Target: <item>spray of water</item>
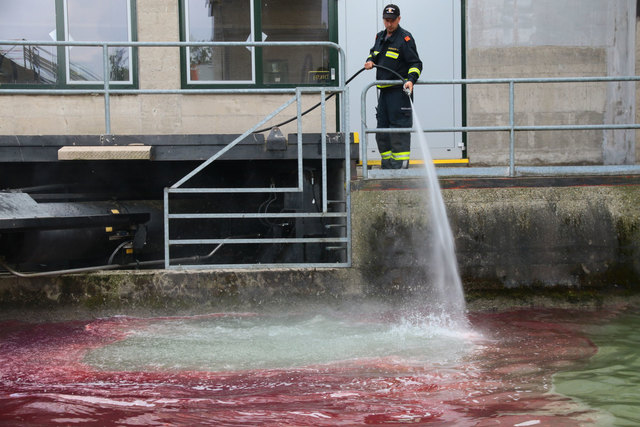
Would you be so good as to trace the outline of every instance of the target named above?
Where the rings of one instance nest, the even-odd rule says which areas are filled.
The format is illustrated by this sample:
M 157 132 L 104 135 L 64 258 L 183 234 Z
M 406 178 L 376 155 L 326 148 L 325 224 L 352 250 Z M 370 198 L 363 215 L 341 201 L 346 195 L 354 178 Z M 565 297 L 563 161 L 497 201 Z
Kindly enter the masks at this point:
M 464 295 L 456 258 L 454 240 L 436 172 L 424 132 L 412 102 L 414 128 L 423 157 L 426 176 L 425 181 L 428 195 L 427 202 L 427 210 L 430 235 L 430 243 L 426 261 L 427 261 L 426 281 L 429 285 L 429 299 L 432 305 L 431 310 L 447 323 L 460 325 L 466 323 Z
M 126 338 L 88 352 L 82 362 L 103 370 L 132 371 L 145 370 L 158 371 L 230 371 L 284 369 L 327 366 L 338 363 L 347 366 L 352 363 L 360 369 L 364 366 L 405 366 L 450 366 L 470 354 L 479 335 L 472 333 L 465 314 L 465 302 L 455 252 L 453 236 L 433 163 L 419 119 L 414 114 L 414 125 L 423 155 L 426 172 L 426 208 L 428 249 L 424 261 L 424 296 L 414 299 L 417 305 L 401 312 L 384 313 L 384 308 L 376 306 L 351 307 L 346 311 L 299 309 L 298 314 L 285 312 L 274 315 L 233 315 L 140 320 L 134 321 Z

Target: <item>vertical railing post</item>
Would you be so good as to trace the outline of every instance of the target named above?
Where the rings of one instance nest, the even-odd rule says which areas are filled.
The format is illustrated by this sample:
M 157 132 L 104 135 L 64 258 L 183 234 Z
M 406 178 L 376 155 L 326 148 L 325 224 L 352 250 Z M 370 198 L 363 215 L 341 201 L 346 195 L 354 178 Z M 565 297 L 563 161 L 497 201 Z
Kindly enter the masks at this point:
M 346 55 L 344 50 L 338 46 L 337 50 L 339 59 L 339 74 L 338 79 L 339 87 L 343 89 L 343 91 L 337 94 L 338 100 L 337 106 L 340 110 L 340 121 L 341 131 L 347 134 L 350 132 L 349 128 L 347 127 L 348 121 L 348 106 L 347 108 L 348 101 L 345 94 L 344 90 L 347 84 L 346 81 Z
M 360 145 L 360 149 L 362 168 L 362 173 L 363 179 L 368 179 L 367 154 L 366 114 L 366 97 L 368 88 L 365 88 L 362 93 L 361 98 L 361 126 Z
M 509 171 L 509 175 L 514 178 L 515 175 L 515 129 L 514 106 L 514 90 L 515 82 L 512 80 L 510 80 L 509 85 L 509 115 L 510 137 L 510 150 Z
M 103 49 L 103 61 L 104 83 L 104 88 L 105 118 L 105 131 L 106 135 L 111 135 L 110 112 L 110 96 L 109 89 L 110 75 L 110 71 L 108 53 L 108 44 L 104 43 L 102 47 Z
M 170 213 L 169 204 L 169 189 L 165 186 L 163 199 L 164 205 L 163 209 L 164 223 L 163 231 L 164 245 L 164 261 L 165 269 L 169 269 L 170 265 L 170 260 L 169 237 L 170 239 L 169 230 L 169 211 Z
M 328 213 L 327 196 L 327 151 L 326 142 L 327 137 L 326 122 L 326 117 L 325 88 L 323 87 L 320 94 L 321 96 L 321 148 L 322 188 L 322 213 Z
M 297 87 L 295 95 L 296 99 L 296 106 L 297 128 L 297 143 L 298 180 L 298 191 L 303 191 L 304 180 L 303 171 L 303 139 L 302 116 L 302 92 L 300 87 Z
M 346 219 L 346 229 L 345 236 L 347 239 L 347 243 L 346 262 L 348 267 L 351 267 L 352 259 L 351 227 L 351 172 L 350 135 L 350 125 L 349 121 L 350 113 L 350 103 L 346 101 L 345 106 L 346 113 L 345 116 L 345 131 L 344 135 L 345 155 L 345 202 L 346 200 L 345 210 L 347 214 Z M 349 87 L 343 85 L 344 91 L 342 92 L 344 99 L 349 99 Z

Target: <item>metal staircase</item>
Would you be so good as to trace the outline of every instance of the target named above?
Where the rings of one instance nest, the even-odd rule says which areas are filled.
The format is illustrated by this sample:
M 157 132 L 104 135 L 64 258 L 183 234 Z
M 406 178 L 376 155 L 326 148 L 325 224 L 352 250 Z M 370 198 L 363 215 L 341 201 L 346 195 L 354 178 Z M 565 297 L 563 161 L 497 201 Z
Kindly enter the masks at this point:
M 349 267 L 351 262 L 350 181 L 350 140 L 345 133 L 339 134 L 345 156 L 337 169 L 328 167 L 325 95 L 327 91 L 345 92 L 345 87 L 317 88 L 297 88 L 293 97 L 170 187 L 164 190 L 164 245 L 166 269 L 197 269 L 303 267 Z M 198 185 L 198 176 L 215 167 L 215 162 L 293 103 L 297 104 L 297 157 L 290 173 L 276 178 L 265 176 L 256 178 L 261 184 L 254 187 L 236 187 L 212 188 Z M 321 134 L 318 148 L 321 155 L 319 160 L 311 160 L 304 157 L 301 103 L 303 93 L 319 93 L 321 100 Z M 348 129 L 348 124 L 343 122 L 343 129 Z M 233 203 L 239 199 L 245 203 Z

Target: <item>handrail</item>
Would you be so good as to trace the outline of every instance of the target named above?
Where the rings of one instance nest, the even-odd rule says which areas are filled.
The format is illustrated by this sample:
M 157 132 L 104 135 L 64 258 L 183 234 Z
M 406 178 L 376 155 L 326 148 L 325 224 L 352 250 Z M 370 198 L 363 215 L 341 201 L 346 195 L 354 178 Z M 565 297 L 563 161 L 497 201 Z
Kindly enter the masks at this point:
M 515 84 L 544 83 L 616 82 L 633 82 L 640 81 L 640 76 L 598 76 L 594 77 L 561 77 L 539 78 L 500 78 L 429 80 L 418 80 L 416 85 L 444 85 L 509 84 L 509 124 L 500 126 L 460 126 L 422 129 L 425 133 L 446 132 L 472 132 L 509 131 L 509 163 L 507 175 L 513 177 L 519 173 L 526 174 L 565 173 L 569 174 L 580 173 L 610 174 L 615 173 L 635 173 L 640 174 L 640 165 L 564 166 L 525 166 L 515 167 L 515 132 L 521 131 L 578 130 L 597 130 L 640 129 L 640 124 L 635 123 L 623 124 L 571 125 L 540 125 L 536 126 L 515 124 Z M 367 135 L 371 133 L 409 133 L 417 130 L 413 128 L 368 128 L 366 121 L 366 102 L 367 92 L 373 87 L 379 85 L 398 84 L 399 80 L 377 80 L 368 84 L 363 88 L 361 96 L 361 134 L 363 135 L 361 143 L 361 158 L 363 166 L 363 178 L 368 179 L 367 154 Z M 490 167 L 470 173 L 474 176 L 505 176 L 504 167 Z M 439 175 L 456 176 L 462 176 L 471 174 L 464 168 L 438 168 Z
M 326 41 L 237 42 L 163 42 L 119 41 L 58 41 L 36 40 L 0 40 L 0 45 L 35 46 L 67 46 L 102 47 L 103 53 L 104 80 L 102 89 L 44 89 L 40 88 L 28 89 L 20 89 L 4 88 L 0 89 L 0 95 L 67 95 L 100 94 L 105 96 L 105 135 L 111 135 L 110 112 L 110 95 L 133 94 L 206 94 L 252 93 L 261 94 L 295 93 L 296 88 L 276 88 L 270 89 L 260 88 L 216 89 L 212 88 L 208 89 L 112 89 L 109 77 L 108 62 L 108 48 L 113 47 L 223 47 L 227 46 L 262 47 L 290 47 L 310 46 L 334 48 L 338 53 L 339 59 L 338 87 L 343 88 L 346 80 L 345 73 L 346 55 L 343 49 L 337 43 Z M 343 133 L 346 118 L 344 105 L 345 101 L 344 96 L 341 100 L 341 126 Z
M 246 193 L 303 192 L 303 171 L 301 94 L 303 93 L 303 88 L 295 88 L 296 95 L 267 116 L 170 187 L 164 189 L 164 235 L 165 269 L 177 268 L 190 269 L 212 268 L 214 265 L 187 265 L 177 266 L 171 265 L 170 250 L 171 245 L 188 245 L 279 244 L 336 243 L 345 245 L 346 253 L 346 262 L 285 264 L 257 264 L 215 265 L 218 268 L 240 267 L 245 268 L 297 267 L 347 267 L 351 265 L 351 234 L 350 211 L 350 194 L 348 182 L 350 178 L 350 161 L 349 138 L 345 135 L 345 166 L 344 179 L 346 208 L 344 212 L 336 213 L 328 211 L 327 189 L 326 112 L 325 103 L 326 88 L 304 88 L 306 92 L 319 92 L 321 97 L 321 126 L 322 212 L 303 212 L 282 214 L 266 213 L 255 214 L 239 213 L 186 213 L 176 214 L 170 212 L 170 194 L 185 193 L 195 194 L 202 193 Z M 297 138 L 298 188 L 271 187 L 255 188 L 183 188 L 182 185 L 203 170 L 250 134 L 270 120 L 294 101 L 297 106 Z M 345 220 L 345 237 L 340 237 L 268 238 L 264 237 L 252 238 L 234 238 L 174 239 L 170 238 L 170 219 L 224 219 L 277 218 L 275 217 L 288 218 L 341 218 Z M 334 88 L 338 92 L 346 92 L 346 87 Z M 348 129 L 348 123 L 344 124 Z

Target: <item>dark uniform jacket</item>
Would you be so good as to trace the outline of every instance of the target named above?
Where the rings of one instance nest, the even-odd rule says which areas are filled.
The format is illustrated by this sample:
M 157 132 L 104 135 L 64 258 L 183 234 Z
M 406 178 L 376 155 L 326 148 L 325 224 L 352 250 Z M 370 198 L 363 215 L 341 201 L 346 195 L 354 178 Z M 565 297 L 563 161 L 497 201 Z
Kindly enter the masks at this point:
M 389 68 L 400 74 L 403 78 L 412 81 L 414 84 L 418 79 L 421 73 L 423 64 L 420 59 L 417 51 L 416 44 L 411 33 L 398 26 L 397 30 L 388 38 L 385 41 L 386 33 L 386 29 L 376 34 L 375 42 L 367 59 L 372 61 L 376 64 Z M 398 80 L 398 76 L 391 72 L 381 68 L 377 68 L 376 80 Z M 378 87 L 388 87 L 388 85 Z

